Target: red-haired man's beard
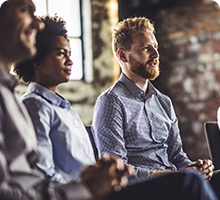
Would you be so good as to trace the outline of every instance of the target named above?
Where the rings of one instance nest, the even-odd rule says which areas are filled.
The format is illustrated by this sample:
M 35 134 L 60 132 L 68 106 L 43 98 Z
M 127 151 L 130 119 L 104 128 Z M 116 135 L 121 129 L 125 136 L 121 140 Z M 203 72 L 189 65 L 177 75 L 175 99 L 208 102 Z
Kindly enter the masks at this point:
M 160 74 L 159 65 L 159 60 L 157 59 L 156 58 L 149 61 L 145 64 L 139 62 L 131 55 L 130 54 L 129 59 L 131 66 L 130 70 L 137 75 L 145 79 L 152 80 L 156 79 L 159 75 Z

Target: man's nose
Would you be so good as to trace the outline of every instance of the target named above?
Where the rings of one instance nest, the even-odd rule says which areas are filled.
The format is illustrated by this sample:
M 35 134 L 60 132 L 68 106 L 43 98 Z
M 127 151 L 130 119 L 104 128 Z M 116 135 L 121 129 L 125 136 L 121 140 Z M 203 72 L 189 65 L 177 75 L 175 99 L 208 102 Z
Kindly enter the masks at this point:
M 157 48 L 153 47 L 151 56 L 154 58 L 159 58 L 159 56 L 160 56 Z
M 43 22 L 40 20 L 35 16 L 34 17 L 34 29 L 35 27 L 37 31 L 39 31 L 43 30 L 45 26 L 44 22 Z

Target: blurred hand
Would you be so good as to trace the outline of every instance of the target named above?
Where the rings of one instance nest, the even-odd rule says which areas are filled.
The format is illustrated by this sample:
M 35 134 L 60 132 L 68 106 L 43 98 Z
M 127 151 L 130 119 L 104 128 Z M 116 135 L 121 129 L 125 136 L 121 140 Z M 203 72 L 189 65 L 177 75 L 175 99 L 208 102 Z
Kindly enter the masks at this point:
M 100 199 L 104 197 L 115 190 L 116 191 L 120 190 L 121 188 L 126 186 L 128 181 L 127 176 L 129 175 L 133 175 L 134 173 L 134 168 L 128 166 L 123 163 L 122 159 L 119 158 L 115 156 L 109 156 L 109 154 L 104 153 L 101 159 L 97 161 L 97 164 L 86 167 L 81 173 L 81 182 L 88 188 L 92 195 L 93 199 Z
M 210 180 L 213 174 L 214 166 L 212 163 L 213 162 L 209 159 L 204 160 L 198 159 L 198 160 L 189 164 L 184 167 L 185 168 L 191 168 L 199 171 L 206 179 Z

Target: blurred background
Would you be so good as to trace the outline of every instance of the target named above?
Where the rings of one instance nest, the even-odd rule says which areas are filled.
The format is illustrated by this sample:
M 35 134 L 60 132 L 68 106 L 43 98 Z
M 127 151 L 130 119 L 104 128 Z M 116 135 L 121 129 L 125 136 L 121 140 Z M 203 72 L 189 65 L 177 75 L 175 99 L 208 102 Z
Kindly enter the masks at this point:
M 58 92 L 70 101 L 71 105 L 79 114 L 85 125 L 90 125 L 92 121 L 93 109 L 94 104 L 100 93 L 113 84 L 119 76 L 120 72 L 120 68 L 113 56 L 111 48 L 111 37 L 112 29 L 118 21 L 128 17 L 143 16 L 150 18 L 155 23 L 156 31 L 156 35 L 159 45 L 161 74 L 153 83 L 159 90 L 171 98 L 179 121 L 180 132 L 182 137 L 184 150 L 192 160 L 199 158 L 209 158 L 209 154 L 204 131 L 204 122 L 209 121 L 216 121 L 216 116 L 217 110 L 220 105 L 220 10 L 219 6 L 215 1 L 209 0 L 100 0 L 62 0 L 61 4 L 59 0 L 36 0 L 38 15 L 48 14 L 52 15 L 56 13 L 66 19 L 71 41 L 73 66 L 71 80 L 67 83 L 60 86 Z M 22 81 L 16 89 L 17 96 L 19 96 L 26 92 L 27 87 Z

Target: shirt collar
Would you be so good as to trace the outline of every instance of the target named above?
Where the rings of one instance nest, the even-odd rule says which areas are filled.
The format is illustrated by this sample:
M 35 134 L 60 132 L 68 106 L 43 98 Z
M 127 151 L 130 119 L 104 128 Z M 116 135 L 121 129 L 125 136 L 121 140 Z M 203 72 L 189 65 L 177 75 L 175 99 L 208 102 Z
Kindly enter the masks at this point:
M 41 85 L 35 82 L 30 82 L 29 86 L 28 87 L 28 92 L 32 92 L 37 94 L 41 96 L 45 99 L 51 104 L 56 105 L 63 108 L 67 108 L 70 109 L 70 105 L 68 101 L 66 101 L 63 97 L 58 94 L 55 94 L 48 89 Z
M 14 91 L 14 88 L 17 86 L 18 80 L 16 77 L 8 73 L 4 68 L 0 66 L 0 84 L 1 84 L 7 87 L 12 91 Z
M 145 100 L 149 98 L 154 94 L 156 94 L 156 90 L 155 89 L 150 81 L 148 81 L 148 86 L 146 94 L 145 93 L 145 92 L 141 89 L 131 80 L 125 75 L 122 73 L 119 79 L 119 80 L 128 90 L 131 94 L 133 96 L 137 99 L 143 99 Z

